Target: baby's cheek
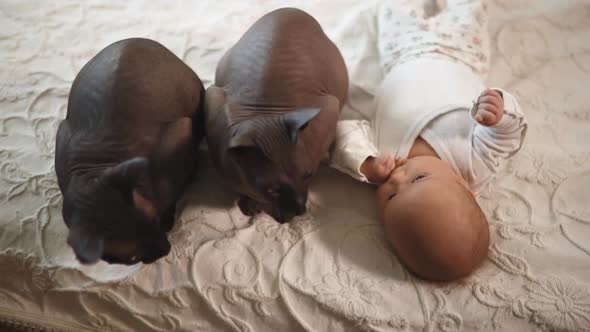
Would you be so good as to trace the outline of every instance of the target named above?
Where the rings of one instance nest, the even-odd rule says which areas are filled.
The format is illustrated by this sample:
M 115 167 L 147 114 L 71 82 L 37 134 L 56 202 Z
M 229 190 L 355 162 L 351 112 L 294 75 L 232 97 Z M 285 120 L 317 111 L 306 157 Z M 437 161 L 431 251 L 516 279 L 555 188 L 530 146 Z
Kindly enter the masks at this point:
M 382 216 L 384 214 L 389 202 L 390 202 L 388 198 L 389 198 L 392 192 L 392 189 L 390 185 L 384 184 L 378 188 L 376 195 L 377 204 L 379 215 Z
M 379 186 L 376 191 L 376 199 L 379 206 L 380 208 L 383 203 L 385 194 L 384 194 L 387 189 L 387 184 L 383 184 Z
M 380 221 L 383 225 L 386 233 L 386 237 L 391 241 L 397 230 L 399 226 L 397 225 L 401 219 L 399 214 L 401 211 L 400 206 L 397 206 L 396 202 L 388 201 L 389 204 L 385 205 L 385 207 L 379 211 L 380 213 L 379 218 L 380 216 Z

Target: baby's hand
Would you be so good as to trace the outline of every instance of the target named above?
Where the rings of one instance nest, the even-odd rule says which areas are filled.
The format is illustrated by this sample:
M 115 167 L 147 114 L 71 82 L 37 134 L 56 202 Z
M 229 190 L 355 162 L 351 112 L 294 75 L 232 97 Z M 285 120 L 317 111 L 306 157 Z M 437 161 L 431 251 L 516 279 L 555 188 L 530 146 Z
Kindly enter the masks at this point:
M 360 168 L 361 173 L 364 174 L 368 181 L 375 183 L 382 183 L 386 181 L 393 170 L 394 169 L 399 158 L 394 159 L 389 153 L 384 153 L 376 157 L 368 157 L 362 164 Z
M 493 126 L 499 123 L 503 116 L 504 112 L 504 104 L 502 95 L 498 91 L 490 89 L 486 89 L 479 97 L 476 104 L 477 110 L 475 114 L 475 120 L 480 124 L 486 126 Z

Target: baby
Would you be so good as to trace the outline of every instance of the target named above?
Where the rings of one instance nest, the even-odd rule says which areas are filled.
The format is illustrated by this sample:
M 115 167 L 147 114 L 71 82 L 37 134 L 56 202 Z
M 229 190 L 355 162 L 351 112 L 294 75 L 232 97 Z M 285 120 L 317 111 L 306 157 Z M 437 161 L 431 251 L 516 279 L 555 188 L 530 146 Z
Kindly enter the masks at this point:
M 514 155 L 522 147 L 527 125 L 518 104 L 513 96 L 501 89 L 486 89 L 482 82 L 488 67 L 488 45 L 485 6 L 482 1 L 448 0 L 434 13 L 425 6 L 413 7 L 405 2 L 389 2 L 378 11 L 377 23 L 380 63 L 385 73 L 385 78 L 376 93 L 374 113 L 367 120 L 340 120 L 331 162 L 334 167 L 362 181 L 378 184 L 377 203 L 387 236 L 401 262 L 417 275 L 427 279 L 446 281 L 466 276 L 484 260 L 489 243 L 489 233 L 486 217 L 475 199 L 475 193 L 499 168 L 504 160 Z

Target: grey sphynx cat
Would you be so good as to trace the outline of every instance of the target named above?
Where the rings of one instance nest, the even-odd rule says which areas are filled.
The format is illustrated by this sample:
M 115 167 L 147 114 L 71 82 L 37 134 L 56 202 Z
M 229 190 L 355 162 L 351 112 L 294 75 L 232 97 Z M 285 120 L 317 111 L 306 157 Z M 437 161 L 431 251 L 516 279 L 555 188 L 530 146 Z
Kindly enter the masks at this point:
M 195 147 L 204 135 L 203 114 L 204 89 L 198 76 L 176 56 L 159 43 L 146 39 L 127 39 L 112 44 L 100 52 L 84 66 L 74 81 L 70 93 L 66 119 L 60 124 L 57 135 L 55 165 L 59 186 L 63 194 L 63 217 L 69 229 L 68 242 L 80 262 L 90 264 L 102 259 L 111 263 L 133 264 L 139 262 L 150 263 L 167 254 L 171 249 L 165 232 L 173 226 L 175 203 L 195 169 L 196 161 Z
M 281 223 L 305 212 L 309 183 L 334 139 L 336 126 L 340 111 L 346 99 L 348 86 L 348 76 L 344 61 L 337 47 L 329 40 L 316 20 L 305 12 L 292 8 L 283 8 L 267 14 L 258 20 L 221 59 L 216 70 L 215 85 L 206 90 L 206 131 L 210 154 L 216 166 L 229 186 L 240 195 L 239 206 L 244 214 L 251 216 L 263 210 Z

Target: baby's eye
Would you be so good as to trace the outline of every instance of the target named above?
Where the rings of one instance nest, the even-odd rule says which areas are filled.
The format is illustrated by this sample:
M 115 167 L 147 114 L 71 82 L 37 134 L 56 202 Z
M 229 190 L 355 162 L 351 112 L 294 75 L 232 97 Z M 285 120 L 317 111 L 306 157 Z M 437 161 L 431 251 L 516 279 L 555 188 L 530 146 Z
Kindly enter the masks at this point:
M 412 181 L 412 183 L 416 182 L 426 177 L 426 175 L 422 174 L 423 175 L 419 175 L 415 177 Z
M 398 193 L 393 193 L 388 197 L 388 201 L 389 200 L 393 199 L 396 195 Z

